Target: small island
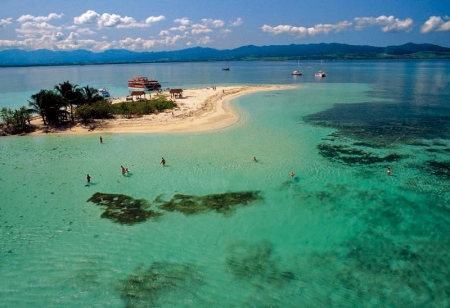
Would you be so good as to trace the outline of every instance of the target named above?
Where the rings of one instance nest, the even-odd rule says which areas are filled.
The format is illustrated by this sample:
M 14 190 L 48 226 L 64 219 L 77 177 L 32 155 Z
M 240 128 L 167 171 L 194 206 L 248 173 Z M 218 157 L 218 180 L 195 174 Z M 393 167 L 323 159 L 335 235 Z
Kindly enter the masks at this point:
M 238 96 L 254 92 L 292 88 L 292 86 L 279 85 L 259 86 L 254 85 L 206 87 L 190 89 L 168 89 L 151 92 L 133 92 L 127 96 L 115 98 L 106 98 L 100 95 L 96 89 L 88 86 L 80 88 L 68 81 L 58 84 L 51 90 L 42 90 L 32 96 L 28 103 L 28 108 L 24 106 L 17 110 L 3 108 L 0 112 L 0 136 L 13 135 L 73 134 L 102 133 L 138 133 L 161 132 L 194 132 L 205 131 L 223 128 L 234 124 L 239 117 L 227 103 Z

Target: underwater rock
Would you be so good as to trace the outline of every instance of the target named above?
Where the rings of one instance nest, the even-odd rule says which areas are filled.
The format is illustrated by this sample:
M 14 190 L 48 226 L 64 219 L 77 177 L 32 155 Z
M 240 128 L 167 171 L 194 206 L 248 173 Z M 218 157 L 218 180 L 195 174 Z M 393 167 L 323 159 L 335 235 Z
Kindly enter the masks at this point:
M 147 209 L 149 205 L 148 201 L 144 199 L 135 199 L 129 196 L 118 194 L 110 194 L 97 192 L 86 201 L 92 202 L 100 206 L 106 206 L 106 210 L 102 213 L 101 218 L 108 218 L 118 223 L 131 225 L 136 223 L 143 222 L 153 217 L 158 217 L 162 215 L 162 213 Z
M 226 263 L 230 272 L 237 278 L 248 280 L 254 283 L 258 284 L 262 282 L 267 283 L 273 286 L 282 286 L 283 284 L 296 279 L 295 275 L 292 271 L 286 270 L 280 270 L 278 267 L 276 258 L 273 257 L 273 247 L 268 241 L 263 241 L 255 244 L 244 242 L 239 242 L 229 245 L 228 250 L 228 255 L 226 259 Z
M 450 128 L 448 124 L 450 117 L 449 108 L 429 108 L 429 106 L 414 106 L 412 109 L 410 104 L 400 104 L 364 102 L 365 103 L 353 103 L 349 104 L 345 103 L 335 104 L 332 108 L 304 117 L 303 121 L 310 124 L 326 127 L 336 128 L 341 135 L 357 140 L 366 140 L 377 144 L 379 148 L 388 147 L 392 144 L 408 143 L 422 139 L 441 140 L 450 139 Z
M 182 264 L 167 262 L 156 262 L 146 269 L 138 269 L 137 272 L 130 275 L 122 282 L 121 289 L 121 297 L 126 301 L 126 307 L 163 307 L 160 301 L 163 300 L 167 304 L 168 301 L 176 305 L 177 298 L 188 297 L 192 300 L 192 295 L 197 293 L 199 288 L 203 283 L 204 279 L 202 274 L 195 266 L 188 264 Z M 172 297 L 175 293 L 176 298 Z
M 354 148 L 344 145 L 331 145 L 326 143 L 322 143 L 317 145 L 320 155 L 333 161 L 337 161 L 351 165 L 353 164 L 366 165 L 387 162 L 392 162 L 397 161 L 403 158 L 403 156 L 398 154 L 389 154 L 385 156 L 381 157 L 374 154 L 374 153 L 362 150 L 363 149 Z
M 425 166 L 428 172 L 442 179 L 446 180 L 450 180 L 450 162 L 449 162 L 428 161 Z
M 231 192 L 219 194 L 214 194 L 202 196 L 198 196 L 179 194 L 174 195 L 172 199 L 166 202 L 159 200 L 164 203 L 158 206 L 159 208 L 168 211 L 178 211 L 188 215 L 202 213 L 209 211 L 215 211 L 224 214 L 231 214 L 235 209 L 235 205 L 246 205 L 260 198 L 258 191 L 245 191 L 243 192 Z

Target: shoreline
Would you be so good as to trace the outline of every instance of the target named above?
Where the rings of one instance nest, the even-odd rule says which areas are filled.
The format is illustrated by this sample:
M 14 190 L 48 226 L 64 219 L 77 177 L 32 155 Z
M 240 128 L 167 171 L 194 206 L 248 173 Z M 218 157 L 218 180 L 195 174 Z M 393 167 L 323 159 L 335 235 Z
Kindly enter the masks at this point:
M 66 135 L 92 134 L 129 133 L 146 133 L 201 132 L 212 131 L 228 127 L 236 123 L 240 116 L 230 103 L 234 99 L 251 93 L 298 88 L 298 86 L 282 85 L 243 85 L 241 86 L 225 86 L 197 88 L 183 89 L 183 97 L 174 99 L 178 106 L 177 108 L 156 114 L 147 115 L 129 119 L 125 119 L 117 116 L 113 119 L 106 119 L 96 120 L 91 124 L 85 125 L 78 123 L 73 126 L 65 126 L 49 131 L 42 124 L 41 120 L 36 120 L 38 129 L 28 135 L 32 136 L 61 134 Z M 126 97 L 112 99 L 112 103 L 126 102 Z M 168 92 L 163 92 L 163 94 L 168 94 Z

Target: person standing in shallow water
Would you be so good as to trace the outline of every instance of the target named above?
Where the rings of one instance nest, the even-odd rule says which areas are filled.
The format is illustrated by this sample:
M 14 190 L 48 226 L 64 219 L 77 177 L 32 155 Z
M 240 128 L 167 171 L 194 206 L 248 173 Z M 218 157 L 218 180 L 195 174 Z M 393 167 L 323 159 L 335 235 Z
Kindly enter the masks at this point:
M 100 143 L 103 143 L 103 140 L 101 136 L 100 137 Z
M 164 158 L 165 157 L 162 157 L 161 162 L 162 165 L 165 166 L 166 162 Z
M 89 174 L 87 174 L 86 179 L 87 179 L 87 183 L 90 183 L 91 177 Z
M 392 173 L 391 169 L 388 167 L 387 170 L 387 174 L 390 176 Z

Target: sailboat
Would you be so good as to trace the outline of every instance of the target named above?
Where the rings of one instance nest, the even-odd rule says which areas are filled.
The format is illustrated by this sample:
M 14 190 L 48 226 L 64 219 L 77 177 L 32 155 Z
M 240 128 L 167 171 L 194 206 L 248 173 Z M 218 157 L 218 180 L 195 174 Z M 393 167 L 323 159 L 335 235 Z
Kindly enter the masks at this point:
M 299 59 L 298 62 L 298 69 L 293 71 L 291 74 L 294 75 L 302 75 L 302 73 L 299 68 Z
M 228 61 L 226 66 L 222 68 L 222 70 L 229 71 L 230 69 L 229 64 L 228 66 Z
M 321 69 L 322 70 L 319 70 L 319 71 L 315 73 L 315 77 L 321 77 L 319 78 L 325 77 L 327 76 L 325 72 Z M 321 60 L 321 67 L 322 69 L 322 58 Z

